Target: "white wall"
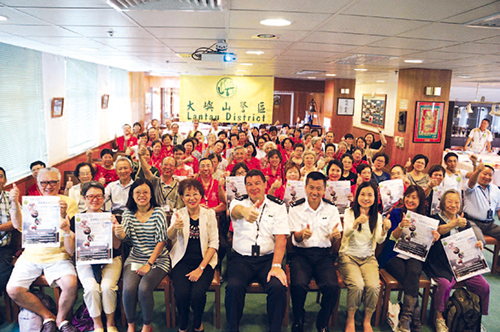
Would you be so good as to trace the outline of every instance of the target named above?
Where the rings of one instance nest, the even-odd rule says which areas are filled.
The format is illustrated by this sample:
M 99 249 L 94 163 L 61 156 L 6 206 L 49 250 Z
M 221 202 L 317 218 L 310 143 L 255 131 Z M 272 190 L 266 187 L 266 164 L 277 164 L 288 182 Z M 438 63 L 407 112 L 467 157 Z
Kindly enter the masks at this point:
M 377 127 L 366 125 L 361 123 L 362 96 L 365 94 L 373 95 L 374 94 L 387 94 L 385 125 L 383 131 L 385 136 L 394 136 L 394 131 L 396 119 L 397 81 L 396 82 L 388 83 L 364 84 L 362 83 L 356 84 L 355 95 L 355 109 L 353 121 L 353 126 L 359 128 L 375 132 L 379 129 Z
M 476 95 L 477 87 L 471 87 L 451 86 L 449 101 L 476 101 Z M 494 102 L 500 101 L 500 89 L 484 88 L 480 86 L 479 89 L 478 96 L 477 100 L 480 101 L 482 96 L 485 96 L 485 101 L 489 101 Z
M 46 160 L 49 165 L 54 164 L 69 158 L 67 141 L 68 133 L 72 129 L 67 127 L 65 114 L 66 110 L 63 111 L 63 116 L 58 118 L 51 118 L 51 103 L 53 98 L 60 97 L 65 97 L 65 57 L 53 55 L 42 52 L 43 87 L 44 109 L 46 121 L 47 156 Z M 130 123 L 131 119 L 131 111 L 130 98 L 128 92 L 126 98 L 119 98 L 111 94 L 111 87 L 110 66 L 98 65 L 98 69 L 99 101 L 104 93 L 110 95 L 108 109 L 101 109 L 100 101 L 98 108 L 98 114 L 96 126 L 98 126 L 98 145 L 102 144 L 112 139 L 115 134 L 122 135 L 121 127 L 125 123 Z

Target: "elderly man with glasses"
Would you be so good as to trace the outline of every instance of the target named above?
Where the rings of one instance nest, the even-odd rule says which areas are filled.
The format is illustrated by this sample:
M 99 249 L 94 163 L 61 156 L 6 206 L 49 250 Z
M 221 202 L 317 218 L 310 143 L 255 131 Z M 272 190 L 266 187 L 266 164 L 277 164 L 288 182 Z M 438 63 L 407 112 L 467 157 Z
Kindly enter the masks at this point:
M 77 281 L 76 272 L 70 257 L 75 251 L 75 235 L 70 229 L 70 219 L 76 214 L 78 209 L 75 201 L 67 196 L 59 195 L 61 175 L 58 169 L 51 167 L 40 169 L 37 178 L 39 189 L 43 196 L 59 196 L 60 212 L 61 221 L 60 226 L 60 247 L 27 247 L 16 263 L 7 287 L 8 294 L 18 305 L 41 316 L 43 320 L 42 332 L 54 332 L 58 330 L 62 332 L 79 332 L 72 324 L 65 319 L 77 296 Z M 48 284 L 61 289 L 57 316 L 51 313 L 29 289 L 32 283 L 43 273 Z M 19 202 L 19 191 L 15 185 L 10 193 L 12 225 L 22 233 L 22 217 Z

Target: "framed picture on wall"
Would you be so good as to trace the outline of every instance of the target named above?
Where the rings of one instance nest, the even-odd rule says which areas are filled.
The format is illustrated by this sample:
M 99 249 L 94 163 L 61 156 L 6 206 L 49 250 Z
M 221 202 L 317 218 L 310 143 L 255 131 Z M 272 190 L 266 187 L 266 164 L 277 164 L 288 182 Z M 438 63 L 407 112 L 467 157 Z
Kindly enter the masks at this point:
M 63 113 L 64 103 L 64 98 L 54 98 L 52 99 L 51 112 L 51 117 L 54 118 L 58 117 L 62 117 Z
M 385 126 L 386 103 L 387 95 L 362 95 L 362 104 L 361 123 L 364 124 L 382 128 Z
M 107 109 L 108 107 L 109 99 L 109 95 L 105 94 L 102 97 L 101 108 L 103 109 Z
M 445 102 L 440 102 L 416 101 L 415 118 L 415 124 L 413 138 L 413 143 L 440 143 L 442 135 L 442 126 Z
M 338 98 L 337 109 L 337 115 L 341 115 L 352 116 L 354 115 L 354 98 Z

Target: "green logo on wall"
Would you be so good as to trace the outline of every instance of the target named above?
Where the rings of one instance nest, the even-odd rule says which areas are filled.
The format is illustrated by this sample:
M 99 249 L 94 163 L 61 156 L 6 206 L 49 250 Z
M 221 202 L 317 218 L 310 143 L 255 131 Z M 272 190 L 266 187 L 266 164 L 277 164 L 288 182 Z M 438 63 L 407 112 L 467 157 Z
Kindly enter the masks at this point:
M 229 98 L 233 97 L 236 93 L 237 92 L 237 88 L 235 83 L 232 79 L 228 77 L 224 77 L 217 82 L 216 88 L 217 94 L 223 98 Z

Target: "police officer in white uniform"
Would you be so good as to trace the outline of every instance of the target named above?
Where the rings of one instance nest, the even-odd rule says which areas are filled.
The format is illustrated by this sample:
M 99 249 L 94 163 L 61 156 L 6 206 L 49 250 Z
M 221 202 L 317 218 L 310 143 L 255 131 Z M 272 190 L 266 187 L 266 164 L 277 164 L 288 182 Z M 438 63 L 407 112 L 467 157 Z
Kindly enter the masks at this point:
M 322 295 L 321 308 L 317 316 L 316 325 L 317 330 L 321 332 L 328 332 L 328 322 L 337 299 L 339 290 L 335 263 L 336 255 L 332 253 L 332 245 L 341 238 L 342 225 L 337 207 L 331 202 L 323 198 L 326 187 L 326 176 L 320 172 L 312 172 L 307 175 L 305 188 L 307 199 L 303 198 L 291 204 L 289 215 L 289 222 L 292 235 L 292 248 L 288 254 L 290 267 L 291 286 L 291 292 L 294 320 L 292 327 L 292 332 L 303 332 L 304 314 L 305 314 L 304 305 L 312 276 L 320 288 Z
M 286 243 L 289 232 L 286 208 L 282 201 L 270 195 L 266 196 L 266 178 L 260 170 L 250 170 L 245 177 L 245 184 L 248 195 L 239 196 L 231 202 L 230 211 L 234 231 L 233 240 L 233 250 L 228 261 L 227 269 L 228 273 L 225 301 L 228 330 L 232 332 L 237 331 L 243 312 L 246 289 L 249 284 L 255 280 L 263 285 L 268 295 L 267 302 L 267 310 L 269 326 L 269 331 L 280 331 L 284 316 L 287 303 L 286 289 L 287 285 L 286 276 L 282 268 L 282 263 L 286 247 Z

